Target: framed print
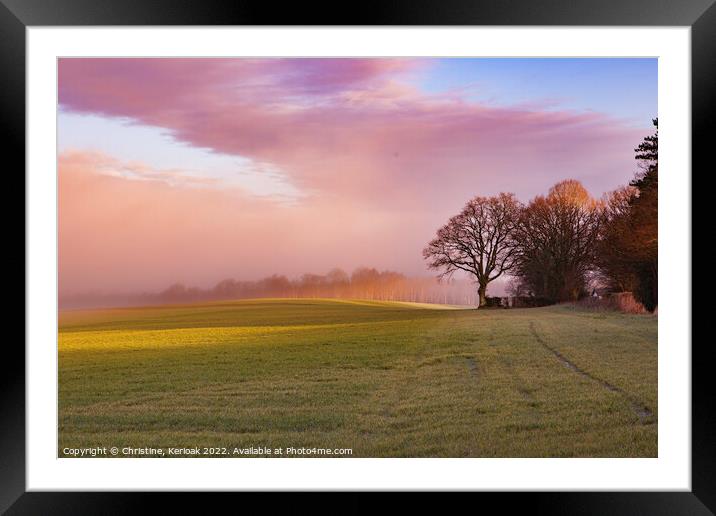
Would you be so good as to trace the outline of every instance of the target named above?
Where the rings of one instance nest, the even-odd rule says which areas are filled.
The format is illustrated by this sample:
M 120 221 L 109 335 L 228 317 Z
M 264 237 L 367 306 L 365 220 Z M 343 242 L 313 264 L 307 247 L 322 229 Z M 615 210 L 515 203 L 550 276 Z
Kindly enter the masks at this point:
M 549 512 L 707 514 L 713 510 L 713 411 L 706 397 L 708 351 L 691 341 L 691 169 L 706 162 L 705 132 L 712 120 L 715 8 L 708 2 L 553 3 L 537 12 L 529 3 L 446 3 L 439 11 L 424 3 L 385 6 L 350 19 L 325 11 L 319 26 L 310 11 L 271 13 L 247 7 L 155 2 L 140 11 L 114 2 L 64 2 L 61 12 L 48 3 L 4 1 L 2 8 L 4 84 L 3 111 L 10 149 L 26 172 L 26 334 L 24 354 L 17 345 L 5 378 L 1 507 L 12 513 L 131 511 L 146 499 L 130 493 L 86 494 L 90 491 L 160 491 L 165 502 L 189 510 L 177 491 L 468 491 Z M 510 500 L 491 491 L 529 491 Z M 372 501 L 353 494 L 353 510 Z

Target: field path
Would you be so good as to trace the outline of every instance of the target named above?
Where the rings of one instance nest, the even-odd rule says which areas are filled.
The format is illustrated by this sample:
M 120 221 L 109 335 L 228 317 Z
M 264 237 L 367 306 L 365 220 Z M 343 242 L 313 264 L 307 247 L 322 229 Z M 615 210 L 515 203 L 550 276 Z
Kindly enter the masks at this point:
M 534 322 L 530 321 L 530 329 L 536 341 L 549 351 L 562 363 L 567 367 L 576 373 L 597 383 L 608 390 L 622 395 L 629 402 L 632 409 L 639 418 L 642 424 L 654 424 L 653 412 L 642 402 L 627 392 L 603 379 L 597 377 L 585 370 L 581 368 L 554 348 L 548 345 L 536 330 Z

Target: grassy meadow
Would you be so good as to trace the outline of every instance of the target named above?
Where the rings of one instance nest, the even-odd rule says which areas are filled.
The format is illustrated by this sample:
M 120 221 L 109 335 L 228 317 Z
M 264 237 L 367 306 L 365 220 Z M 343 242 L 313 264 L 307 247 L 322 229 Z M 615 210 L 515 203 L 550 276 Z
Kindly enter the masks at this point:
M 584 311 L 567 305 L 528 309 L 467 310 L 427 305 L 364 301 L 266 299 L 189 305 L 61 312 L 59 332 L 59 457 L 65 447 L 271 447 L 352 448 L 352 457 L 656 457 L 657 451 L 657 319 L 653 316 Z

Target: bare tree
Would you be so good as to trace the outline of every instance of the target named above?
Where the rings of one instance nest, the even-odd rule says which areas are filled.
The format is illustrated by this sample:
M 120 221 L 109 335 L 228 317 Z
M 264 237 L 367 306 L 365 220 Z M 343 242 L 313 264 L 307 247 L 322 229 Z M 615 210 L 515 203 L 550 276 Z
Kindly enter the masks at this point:
M 639 191 L 633 186 L 623 186 L 603 196 L 604 209 L 595 259 L 601 282 L 611 291 L 620 292 L 632 292 L 637 289 L 639 279 L 633 268 L 635 249 L 635 235 L 630 223 L 631 207 Z M 637 247 L 642 242 L 636 242 Z
M 440 270 L 440 278 L 450 277 L 457 271 L 463 271 L 473 276 L 478 286 L 479 307 L 486 305 L 486 293 L 488 284 L 510 270 L 513 266 L 512 232 L 518 220 L 521 206 L 513 194 L 502 193 L 493 197 L 476 197 L 468 202 L 460 213 L 449 220 L 447 224 L 438 230 L 437 235 L 422 252 L 431 269 Z
M 565 180 L 553 186 L 546 197 L 538 196 L 523 210 L 515 231 L 516 251 L 514 258 L 514 275 L 518 276 L 534 295 L 554 302 L 575 300 L 585 293 L 587 275 L 594 267 L 595 251 L 602 219 L 602 203 L 593 199 L 579 181 Z

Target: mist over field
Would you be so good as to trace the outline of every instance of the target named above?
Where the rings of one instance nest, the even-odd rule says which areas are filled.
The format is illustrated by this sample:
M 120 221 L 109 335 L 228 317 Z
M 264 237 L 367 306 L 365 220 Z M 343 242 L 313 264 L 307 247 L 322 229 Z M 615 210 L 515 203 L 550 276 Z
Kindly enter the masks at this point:
M 340 269 L 333 269 L 325 274 L 305 274 L 293 279 L 280 275 L 274 275 L 254 281 L 225 279 L 208 288 L 203 288 L 176 283 L 156 292 L 112 293 L 88 292 L 58 297 L 60 310 L 122 306 L 133 306 L 188 303 L 232 299 L 273 298 L 317 298 L 360 299 L 474 306 L 477 298 L 475 282 L 464 278 L 456 278 L 441 281 L 434 277 L 408 277 L 392 271 L 378 271 L 372 268 L 358 268 L 350 275 Z M 491 283 L 489 294 L 497 297 L 507 295 L 507 279 Z

